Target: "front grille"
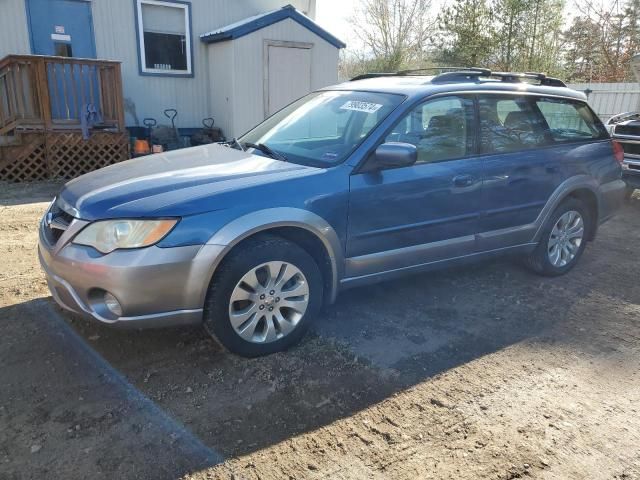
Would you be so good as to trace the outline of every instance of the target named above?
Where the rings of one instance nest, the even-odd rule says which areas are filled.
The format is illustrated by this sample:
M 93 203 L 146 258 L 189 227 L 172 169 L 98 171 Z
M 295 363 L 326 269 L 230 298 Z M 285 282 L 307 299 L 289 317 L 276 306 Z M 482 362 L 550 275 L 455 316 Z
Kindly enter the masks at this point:
M 640 165 L 636 164 L 628 164 L 629 169 L 636 170 L 640 170 Z
M 618 143 L 620 143 L 624 150 L 625 154 L 634 155 L 640 155 L 640 143 L 629 143 L 621 141 Z
M 74 217 L 60 208 L 57 201 L 54 201 L 45 215 L 43 229 L 47 241 L 51 246 L 55 245 L 74 219 Z
M 624 125 L 616 125 L 614 131 L 614 135 L 635 136 L 640 137 L 640 125 L 632 124 L 628 124 Z

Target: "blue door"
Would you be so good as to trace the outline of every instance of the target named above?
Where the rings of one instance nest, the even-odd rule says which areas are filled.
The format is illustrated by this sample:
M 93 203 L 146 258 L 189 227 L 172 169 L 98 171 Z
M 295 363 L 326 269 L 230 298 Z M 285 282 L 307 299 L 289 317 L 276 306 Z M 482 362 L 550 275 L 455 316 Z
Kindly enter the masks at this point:
M 91 2 L 76 0 L 27 0 L 33 54 L 83 58 L 95 58 L 96 54 L 91 13 Z M 78 121 L 83 110 L 87 105 L 100 106 L 100 98 L 98 72 L 95 66 L 56 62 L 48 64 L 47 71 L 52 119 L 59 121 Z
M 413 166 L 376 172 L 359 173 L 351 176 L 350 191 L 346 276 L 355 277 L 383 271 L 389 271 L 474 253 L 475 249 L 475 235 L 478 231 L 483 169 L 483 161 L 475 156 L 475 120 L 473 99 L 460 96 L 448 96 L 430 100 L 415 107 L 394 127 L 384 140 L 415 144 L 418 150 L 418 162 Z
M 91 2 L 76 0 L 27 0 L 27 6 L 29 18 L 32 47 L 32 53 L 42 55 L 52 55 L 82 58 L 96 58 L 96 53 L 91 10 Z
M 490 250 L 522 244 L 531 240 L 536 228 L 534 222 L 554 191 L 566 177 L 563 158 L 568 153 L 566 148 L 553 148 L 548 127 L 536 104 L 535 97 L 525 96 L 488 94 L 479 96 L 481 151 L 485 156 L 485 176 L 483 190 L 481 230 L 479 237 L 479 249 Z

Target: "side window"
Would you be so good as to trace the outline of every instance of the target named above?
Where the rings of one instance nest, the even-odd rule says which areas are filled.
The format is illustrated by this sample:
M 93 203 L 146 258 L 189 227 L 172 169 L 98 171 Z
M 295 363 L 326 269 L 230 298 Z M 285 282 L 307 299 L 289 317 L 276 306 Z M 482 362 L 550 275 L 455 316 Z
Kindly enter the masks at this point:
M 545 133 L 546 127 L 543 120 L 534 108 L 530 100 L 526 97 L 502 96 L 481 96 L 479 100 L 481 149 L 481 153 L 504 153 L 532 148 L 547 144 Z
M 473 101 L 467 98 L 459 97 L 444 97 L 425 102 L 417 106 L 398 122 L 389 135 L 385 138 L 385 142 L 402 142 L 416 145 L 418 152 L 418 163 L 428 163 L 454 159 L 463 157 L 469 153 L 473 152 L 474 142 L 473 125 Z
M 537 100 L 536 103 L 547 123 L 550 129 L 550 134 L 555 142 L 572 142 L 582 140 L 590 140 L 607 138 L 607 134 L 605 128 L 588 107 L 588 106 L 581 102 L 573 102 L 568 100 L 560 99 L 543 98 Z

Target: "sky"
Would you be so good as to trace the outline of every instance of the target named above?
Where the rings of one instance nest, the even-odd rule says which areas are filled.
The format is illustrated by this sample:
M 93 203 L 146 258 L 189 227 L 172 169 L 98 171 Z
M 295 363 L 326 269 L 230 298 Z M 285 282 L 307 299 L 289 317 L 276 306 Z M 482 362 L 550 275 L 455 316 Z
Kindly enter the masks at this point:
M 357 42 L 357 37 L 354 35 L 348 19 L 353 13 L 357 0 L 316 0 L 316 22 L 335 36 L 346 43 L 349 46 Z
M 353 16 L 354 10 L 361 0 L 316 0 L 316 22 L 335 36 L 346 43 L 348 49 L 356 47 L 356 50 L 360 43 L 358 37 L 353 33 L 353 29 L 349 21 L 349 17 Z M 448 0 L 432 0 L 432 8 L 439 10 Z

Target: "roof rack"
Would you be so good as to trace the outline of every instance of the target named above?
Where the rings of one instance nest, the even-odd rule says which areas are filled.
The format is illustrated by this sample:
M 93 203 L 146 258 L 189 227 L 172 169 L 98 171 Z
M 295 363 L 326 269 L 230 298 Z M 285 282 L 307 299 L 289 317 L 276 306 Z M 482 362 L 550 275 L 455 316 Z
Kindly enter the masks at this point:
M 398 76 L 419 76 L 421 72 L 436 72 L 433 74 L 438 75 L 447 72 L 477 71 L 490 74 L 490 70 L 485 69 L 461 67 L 428 67 L 424 68 L 401 70 L 397 72 L 372 72 L 359 75 L 349 79 L 352 81 L 362 80 L 372 78 Z
M 489 69 L 473 67 L 432 67 L 412 70 L 405 70 L 393 73 L 389 72 L 379 73 L 369 73 L 360 75 L 350 79 L 353 81 L 379 77 L 420 75 L 420 72 L 434 71 L 440 71 L 431 81 L 433 83 L 440 83 L 477 81 L 480 77 L 494 79 L 498 79 L 503 82 L 514 83 L 527 83 L 530 81 L 537 81 L 542 86 L 566 87 L 566 85 L 562 80 L 552 77 L 547 77 L 544 73 L 530 72 L 493 72 Z
M 481 77 L 498 79 L 503 82 L 516 83 L 526 82 L 530 80 L 537 81 L 541 85 L 559 87 L 566 87 L 566 85 L 562 80 L 552 77 L 547 77 L 544 73 L 528 72 L 523 73 L 515 72 L 495 72 L 485 69 L 470 69 L 462 71 L 455 71 L 443 73 L 433 78 L 431 82 L 436 83 L 456 82 L 473 80 Z

